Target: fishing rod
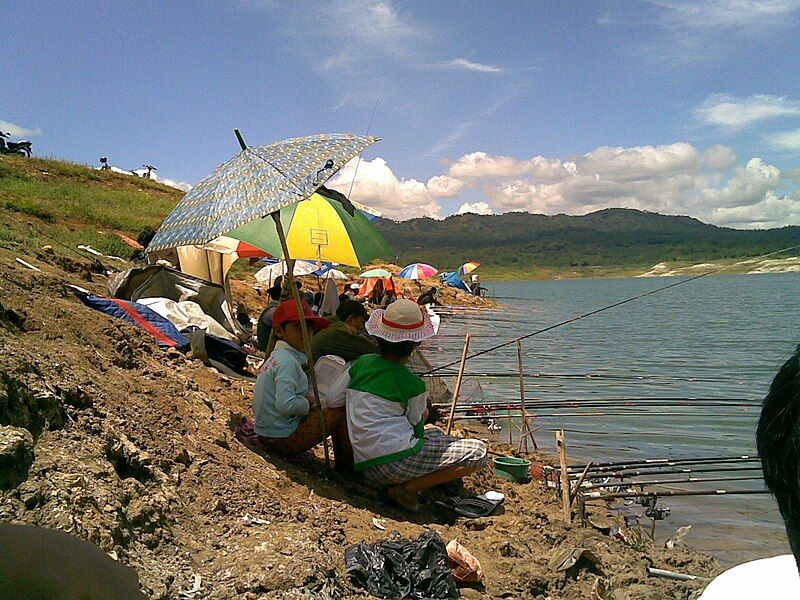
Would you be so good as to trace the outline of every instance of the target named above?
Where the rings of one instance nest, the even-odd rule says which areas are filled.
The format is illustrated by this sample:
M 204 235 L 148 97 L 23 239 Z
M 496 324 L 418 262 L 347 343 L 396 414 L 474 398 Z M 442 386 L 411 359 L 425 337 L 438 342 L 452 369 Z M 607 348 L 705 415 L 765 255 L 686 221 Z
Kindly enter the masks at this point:
M 675 417 L 697 418 L 698 416 L 720 418 L 753 418 L 753 415 L 749 415 L 741 413 L 700 413 L 696 412 L 660 414 L 652 412 L 595 412 L 573 413 L 538 413 L 532 416 L 539 418 L 585 418 L 608 417 L 642 417 L 651 418 L 655 416 L 674 418 Z M 487 415 L 458 415 L 459 420 L 478 420 L 487 418 Z
M 661 408 L 675 406 L 690 408 L 728 407 L 735 408 L 761 408 L 761 402 L 705 399 L 695 400 L 677 398 L 673 400 L 650 400 L 642 399 L 623 402 L 611 400 L 586 400 L 577 402 L 573 400 L 544 400 L 540 402 L 525 402 L 524 407 L 531 410 L 580 410 L 590 408 L 609 408 L 613 409 L 628 408 L 640 409 L 651 408 Z M 455 412 L 459 414 L 509 412 L 519 412 L 520 404 L 493 403 L 484 401 L 478 401 L 457 406 Z M 447 403 L 434 403 L 435 408 L 447 408 Z
M 652 295 L 720 272 L 739 265 L 760 260 L 795 249 L 800 248 L 800 244 L 763 255 L 755 258 L 724 266 L 706 273 L 699 274 L 680 281 L 645 292 L 611 304 L 570 318 L 557 323 L 507 341 L 484 350 L 468 355 L 465 360 L 472 359 L 518 342 L 541 334 L 577 321 Z M 461 360 L 456 360 L 426 372 L 433 373 L 458 364 Z
M 363 151 L 359 153 L 356 165 L 354 171 L 353 178 L 351 182 L 347 197 L 349 200 L 351 197 L 353 188 L 363 152 Z M 366 135 L 368 138 L 371 128 L 371 127 L 375 114 L 380 97 L 379 95 L 375 103 L 367 128 Z
M 669 497 L 692 496 L 733 495 L 771 494 L 770 490 L 754 490 L 738 489 L 730 490 L 721 489 L 717 490 L 701 490 L 679 491 L 651 491 L 602 493 L 598 492 L 581 493 L 580 496 L 584 501 L 593 500 L 624 499 L 627 498 L 652 498 Z
M 758 456 L 744 455 L 737 456 L 705 457 L 672 459 L 666 458 L 660 458 L 601 463 L 590 463 L 589 471 L 593 471 L 608 470 L 612 467 L 646 465 L 666 465 L 689 464 L 715 463 L 724 462 L 756 462 L 761 460 Z M 582 471 L 586 468 L 585 464 L 568 466 L 568 470 Z
M 587 473 L 586 479 L 595 479 L 610 478 L 623 479 L 632 477 L 649 476 L 660 474 L 685 473 L 707 473 L 728 472 L 751 471 L 761 471 L 761 466 L 729 466 L 725 465 L 718 467 L 710 467 L 702 466 L 698 468 L 693 466 L 685 467 L 678 466 L 674 467 L 666 467 L 659 470 L 643 469 L 623 469 L 614 472 L 594 473 Z
M 728 477 L 707 477 L 703 478 L 697 477 L 677 478 L 661 480 L 629 481 L 631 482 L 584 483 L 580 486 L 582 490 L 602 489 L 613 487 L 617 488 L 621 486 L 643 486 L 694 483 L 730 481 L 754 481 L 764 479 L 760 476 L 730 476 Z
M 524 406 L 579 408 L 600 405 L 642 406 L 653 405 L 671 405 L 684 403 L 688 405 L 702 405 L 706 404 L 740 406 L 761 406 L 761 401 L 755 400 L 732 398 L 682 397 L 642 397 L 640 398 L 605 398 L 570 400 L 535 399 L 526 401 Z M 488 400 L 480 400 L 480 401 L 460 403 L 456 410 L 473 410 L 477 409 L 490 410 L 498 410 L 517 409 L 521 406 L 519 402 L 503 402 Z M 439 403 L 435 406 L 447 406 L 447 403 Z
M 607 374 L 591 373 L 556 373 L 539 372 L 535 373 L 523 373 L 524 378 L 541 379 L 601 379 L 628 380 L 681 381 L 704 382 L 717 382 L 726 381 L 726 378 L 716 377 L 694 377 L 690 376 L 680 377 L 648 374 L 642 375 Z M 461 377 L 480 377 L 490 379 L 510 378 L 519 379 L 519 373 L 505 372 L 475 372 L 465 371 Z M 448 370 L 444 373 L 433 374 L 427 373 L 418 374 L 422 377 L 436 377 L 457 376 L 457 371 Z M 472 339 L 482 336 L 472 334 Z M 463 336 L 458 336 L 463 341 Z

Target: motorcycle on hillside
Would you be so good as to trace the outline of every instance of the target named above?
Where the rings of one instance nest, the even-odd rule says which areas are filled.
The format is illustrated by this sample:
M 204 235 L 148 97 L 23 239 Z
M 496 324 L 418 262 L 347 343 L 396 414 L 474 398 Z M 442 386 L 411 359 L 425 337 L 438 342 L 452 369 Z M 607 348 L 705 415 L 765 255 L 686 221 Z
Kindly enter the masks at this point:
M 31 146 L 31 142 L 27 140 L 21 140 L 17 142 L 8 141 L 6 140 L 11 134 L 0 131 L 0 154 L 18 154 L 30 157 L 32 153 Z

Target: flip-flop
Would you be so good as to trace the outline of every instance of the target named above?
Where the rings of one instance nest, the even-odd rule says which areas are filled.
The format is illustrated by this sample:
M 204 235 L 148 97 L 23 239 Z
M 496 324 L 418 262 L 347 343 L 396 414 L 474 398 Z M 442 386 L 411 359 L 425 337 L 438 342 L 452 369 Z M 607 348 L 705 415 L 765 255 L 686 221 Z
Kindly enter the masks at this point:
M 453 510 L 457 515 L 468 518 L 477 518 L 491 515 L 504 501 L 504 496 L 496 492 L 487 492 L 485 495 L 469 498 L 465 498 L 460 500 L 453 506 Z

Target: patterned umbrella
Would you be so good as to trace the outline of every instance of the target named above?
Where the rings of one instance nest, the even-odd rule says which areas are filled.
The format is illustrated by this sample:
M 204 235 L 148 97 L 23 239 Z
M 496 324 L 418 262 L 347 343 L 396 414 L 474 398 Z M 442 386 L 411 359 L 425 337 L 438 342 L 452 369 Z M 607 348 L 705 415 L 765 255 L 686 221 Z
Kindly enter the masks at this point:
M 148 248 L 149 252 L 187 245 L 202 245 L 246 223 L 308 198 L 324 183 L 352 158 L 378 140 L 378 138 L 344 134 L 323 134 L 291 139 L 259 147 L 247 147 L 195 186 L 178 204 L 163 222 Z
M 462 265 L 458 271 L 459 275 L 463 276 L 470 273 L 479 267 L 481 263 L 476 261 L 471 261 Z
M 406 279 L 417 280 L 433 277 L 439 272 L 436 268 L 430 265 L 423 263 L 415 263 L 407 266 L 399 273 L 399 277 Z

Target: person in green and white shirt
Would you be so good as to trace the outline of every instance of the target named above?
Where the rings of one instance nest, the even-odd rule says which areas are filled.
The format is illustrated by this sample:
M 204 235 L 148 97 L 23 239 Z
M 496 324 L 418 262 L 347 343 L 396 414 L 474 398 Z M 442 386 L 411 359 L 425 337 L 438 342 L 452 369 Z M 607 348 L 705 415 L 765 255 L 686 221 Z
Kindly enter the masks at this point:
M 487 447 L 481 440 L 457 438 L 445 435 L 439 428 L 425 427 L 427 393 L 425 383 L 405 366 L 412 353 L 422 341 L 434 335 L 434 328 L 426 311 L 410 300 L 399 299 L 384 309 L 375 309 L 366 324 L 367 332 L 378 339 L 379 353 L 362 356 L 330 387 L 327 398 L 328 406 L 346 405 L 348 434 L 353 448 L 355 467 L 370 483 L 387 488 L 388 495 L 399 505 L 410 510 L 417 510 L 417 492 L 467 476 L 487 463 Z

